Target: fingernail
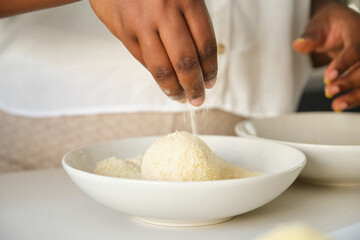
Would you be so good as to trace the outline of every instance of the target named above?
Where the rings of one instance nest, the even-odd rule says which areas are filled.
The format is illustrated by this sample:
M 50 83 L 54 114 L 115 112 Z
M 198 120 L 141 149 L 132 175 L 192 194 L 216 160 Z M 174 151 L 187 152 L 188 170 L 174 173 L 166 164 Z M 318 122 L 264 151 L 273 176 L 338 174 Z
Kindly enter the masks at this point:
M 338 76 L 338 72 L 337 70 L 333 70 L 329 72 L 326 76 L 326 77 L 329 81 L 329 82 L 337 78 Z
M 298 38 L 294 41 L 299 42 L 305 42 L 305 38 Z
M 331 83 L 331 82 L 328 77 L 325 76 L 324 79 L 324 83 L 327 85 Z
M 213 78 L 215 79 L 205 82 L 205 86 L 207 89 L 211 89 L 215 84 L 216 82 L 216 78 Z
M 326 98 L 331 99 L 333 96 L 334 95 L 330 93 L 328 88 L 325 88 L 325 94 Z
M 176 101 L 182 104 L 186 103 L 187 99 L 185 97 L 179 100 Z
M 341 112 L 347 108 L 348 108 L 348 104 L 344 102 L 340 103 L 339 103 L 335 109 L 335 112 L 339 112 L 337 113 Z
M 330 85 L 329 87 L 328 85 L 329 91 L 332 95 L 335 95 L 339 93 L 340 91 L 340 90 L 339 86 L 335 85 Z
M 204 101 L 204 97 L 200 97 L 198 98 L 189 100 L 190 103 L 194 106 L 201 106 Z
M 312 50 L 312 45 L 308 43 L 310 42 L 306 39 L 302 37 L 299 38 L 297 38 L 293 43 L 294 45 L 292 46 L 296 49 L 295 50 L 302 54 L 307 54 L 311 52 Z

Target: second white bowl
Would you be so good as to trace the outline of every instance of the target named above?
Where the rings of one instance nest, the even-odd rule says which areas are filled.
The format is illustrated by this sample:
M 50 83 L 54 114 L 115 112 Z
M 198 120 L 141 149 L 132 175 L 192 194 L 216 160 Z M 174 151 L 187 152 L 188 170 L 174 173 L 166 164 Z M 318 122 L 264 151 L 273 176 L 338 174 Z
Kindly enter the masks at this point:
M 301 172 L 300 177 L 306 181 L 324 185 L 356 185 L 360 184 L 360 113 L 341 113 L 341 114 L 330 112 L 309 112 L 284 115 L 276 117 L 243 121 L 238 124 L 235 128 L 237 135 L 248 138 L 270 141 L 288 145 L 296 148 L 304 152 L 307 158 L 307 163 L 303 171 Z

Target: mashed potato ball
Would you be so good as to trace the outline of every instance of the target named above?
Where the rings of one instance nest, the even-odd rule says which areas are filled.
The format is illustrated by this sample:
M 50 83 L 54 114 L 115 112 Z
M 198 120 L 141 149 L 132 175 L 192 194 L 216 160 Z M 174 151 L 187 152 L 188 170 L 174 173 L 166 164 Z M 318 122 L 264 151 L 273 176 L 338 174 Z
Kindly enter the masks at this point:
M 216 154 L 212 152 L 205 142 L 193 134 L 186 132 L 174 132 L 156 141 L 146 152 L 142 162 L 141 171 L 143 178 L 150 180 L 167 181 L 199 181 L 218 180 L 221 176 L 221 168 L 218 163 Z
M 258 239 L 257 237 L 256 240 L 331 240 L 331 239 L 325 236 L 325 235 L 310 227 L 305 224 L 297 223 L 289 223 L 281 226 L 279 226 L 262 236 L 261 235 Z

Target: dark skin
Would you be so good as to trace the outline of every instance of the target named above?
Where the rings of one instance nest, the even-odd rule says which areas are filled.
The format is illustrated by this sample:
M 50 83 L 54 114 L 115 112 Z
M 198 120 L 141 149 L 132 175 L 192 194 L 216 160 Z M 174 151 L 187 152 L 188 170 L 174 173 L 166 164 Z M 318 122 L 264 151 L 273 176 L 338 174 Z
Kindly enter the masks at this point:
M 134 57 L 149 70 L 164 93 L 172 99 L 181 102 L 188 100 L 193 106 L 200 106 L 205 98 L 205 88 L 212 88 L 215 84 L 217 72 L 217 51 L 215 35 L 207 9 L 203 0 L 90 0 L 90 4 L 99 18 L 118 39 L 124 44 Z M 293 42 L 293 48 L 300 53 L 312 55 L 315 65 L 329 64 L 324 74 L 326 86 L 325 90 L 327 97 L 332 97 L 339 93 L 350 90 L 347 94 L 335 98 L 331 107 L 337 112 L 360 104 L 360 67 L 358 63 L 360 59 L 360 16 L 348 8 L 330 0 L 312 0 L 311 17 L 302 37 Z M 77 1 L 73 0 L 0 0 L 0 17 L 4 17 L 35 10 L 58 6 Z
M 217 46 L 214 32 L 209 14 L 203 0 L 134 0 L 130 1 L 124 0 L 90 0 L 91 5 L 99 18 L 118 39 L 122 41 L 135 58 L 149 70 L 164 93 L 172 99 L 183 102 L 187 99 L 195 106 L 201 105 L 205 98 L 205 87 L 210 88 L 214 85 L 217 73 Z
M 315 11 L 308 23 L 306 28 L 302 37 L 294 41 L 293 45 L 294 49 L 303 54 L 313 54 L 316 59 L 328 64 L 324 74 L 325 90 L 326 97 L 330 98 L 342 92 L 349 91 L 348 93 L 334 98 L 332 105 L 333 110 L 339 112 L 352 107 L 360 105 L 360 67 L 359 63 L 360 59 L 360 15 L 345 6 L 335 2 L 329 1 L 319 1 L 322 6 Z

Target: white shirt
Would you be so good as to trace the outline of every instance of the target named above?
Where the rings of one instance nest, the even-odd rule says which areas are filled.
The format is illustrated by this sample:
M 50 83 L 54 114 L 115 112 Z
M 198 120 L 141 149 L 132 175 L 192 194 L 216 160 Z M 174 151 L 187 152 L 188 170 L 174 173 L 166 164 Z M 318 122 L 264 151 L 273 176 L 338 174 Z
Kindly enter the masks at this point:
M 87 1 L 83 1 L 61 7 L 29 13 L 0 20 L 0 110 L 25 116 L 38 117 L 106 113 L 143 112 L 147 111 L 174 112 L 188 110 L 187 106 L 170 100 L 162 92 L 148 71 L 133 58 L 120 41 L 113 36 L 95 15 Z M 203 107 L 220 109 L 244 116 L 256 117 L 269 116 L 294 111 L 297 105 L 310 71 L 310 58 L 293 52 L 291 44 L 304 30 L 309 15 L 310 5 L 308 0 L 241 0 L 237 1 L 227 0 L 206 1 L 213 23 L 218 43 L 225 46 L 225 52 L 218 55 L 219 69 L 218 80 L 213 89 L 207 91 L 206 100 Z

